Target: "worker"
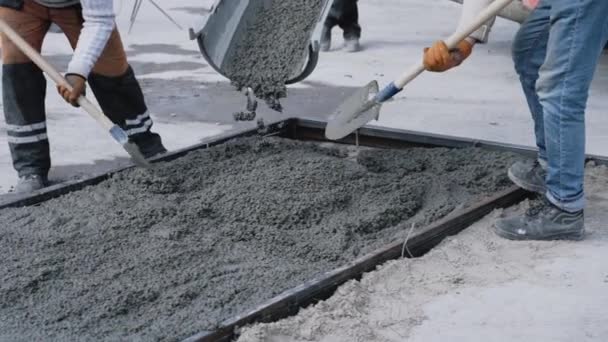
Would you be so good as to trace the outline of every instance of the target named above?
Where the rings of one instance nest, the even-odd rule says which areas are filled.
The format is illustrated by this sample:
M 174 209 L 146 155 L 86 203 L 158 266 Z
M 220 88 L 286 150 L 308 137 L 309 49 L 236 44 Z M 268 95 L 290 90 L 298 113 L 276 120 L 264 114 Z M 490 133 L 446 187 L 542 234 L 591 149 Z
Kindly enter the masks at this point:
M 87 80 L 103 111 L 115 123 L 120 125 L 147 158 L 166 152 L 159 135 L 151 132 L 152 121 L 148 113 L 142 91 L 129 64 L 118 32 L 115 27 L 113 1 L 99 0 L 0 0 L 0 18 L 6 22 L 39 52 L 45 36 L 52 24 L 56 24 L 66 36 L 75 52 L 68 66 L 66 80 L 73 88 L 72 92 L 62 85 L 58 86 L 59 93 L 66 101 L 75 106 L 79 97 L 85 93 L 85 85 Z M 48 185 L 47 177 L 51 165 L 45 111 L 46 80 L 41 70 L 6 37 L 2 34 L 3 75 L 2 79 L 4 112 L 9 144 L 13 165 L 19 177 L 15 192 L 24 193 L 40 189 Z
M 584 235 L 584 213 L 585 113 L 590 85 L 603 47 L 608 40 L 608 0 L 541 0 L 517 33 L 513 45 L 513 58 L 533 120 L 537 146 L 539 151 L 537 161 L 531 165 L 519 162 L 510 167 L 507 174 L 515 184 L 527 190 L 540 193 L 541 200 L 530 208 L 525 215 L 501 219 L 495 225 L 496 233 L 505 238 L 516 240 L 527 240 L 582 239 Z M 441 72 L 458 66 L 470 55 L 474 45 L 485 40 L 489 31 L 487 26 L 460 43 L 454 51 L 449 52 L 444 42 L 437 42 L 424 53 L 424 63 L 427 70 Z M 465 0 L 461 21 L 462 26 L 493 0 Z
M 323 27 L 321 42 L 321 51 L 328 52 L 331 48 L 331 41 L 332 37 L 331 32 L 334 27 L 338 26 L 343 30 L 344 44 L 345 51 L 350 52 L 356 52 L 361 49 L 360 44 L 361 28 L 358 22 L 358 11 L 357 0 L 334 0 L 331 8 Z

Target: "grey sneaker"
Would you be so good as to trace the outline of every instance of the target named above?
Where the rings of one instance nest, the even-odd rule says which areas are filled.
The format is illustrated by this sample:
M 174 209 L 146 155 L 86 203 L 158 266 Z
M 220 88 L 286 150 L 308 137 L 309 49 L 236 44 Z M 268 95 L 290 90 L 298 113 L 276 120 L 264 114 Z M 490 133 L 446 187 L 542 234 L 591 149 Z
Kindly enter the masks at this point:
M 14 192 L 20 194 L 30 193 L 31 192 L 42 189 L 47 186 L 48 182 L 46 176 L 39 175 L 33 174 L 35 175 L 29 175 L 20 177 L 16 186 L 15 187 Z
M 348 52 L 352 53 L 360 51 L 361 49 L 360 43 L 358 38 L 351 38 L 353 39 L 349 39 L 345 40 L 345 51 Z
M 514 184 L 528 191 L 535 192 L 541 194 L 545 194 L 546 190 L 545 182 L 546 176 L 546 172 L 537 160 L 533 164 L 518 162 L 514 163 L 508 170 L 508 176 Z
M 320 50 L 323 52 L 328 52 L 331 48 L 331 29 L 324 27 L 321 36 L 320 46 Z
M 575 213 L 566 212 L 555 206 L 542 195 L 542 199 L 535 201 L 524 216 L 503 219 L 497 221 L 494 228 L 497 235 L 510 240 L 583 240 L 585 231 L 584 224 L 584 214 L 583 210 Z

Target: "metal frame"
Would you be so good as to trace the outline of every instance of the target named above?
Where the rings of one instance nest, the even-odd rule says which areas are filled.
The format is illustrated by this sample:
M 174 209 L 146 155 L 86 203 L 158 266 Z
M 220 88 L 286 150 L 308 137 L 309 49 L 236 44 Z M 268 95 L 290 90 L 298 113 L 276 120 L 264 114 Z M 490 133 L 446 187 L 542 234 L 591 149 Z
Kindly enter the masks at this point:
M 537 149 L 529 146 L 504 143 L 489 140 L 465 138 L 461 137 L 415 131 L 378 126 L 366 125 L 350 135 L 338 141 L 341 143 L 354 144 L 358 140 L 361 145 L 381 147 L 394 147 L 403 146 L 405 142 L 409 142 L 409 146 L 437 146 L 457 148 L 476 147 L 496 151 L 512 152 L 529 157 L 536 157 L 537 153 Z M 327 123 L 318 120 L 302 118 L 297 120 L 298 135 L 311 134 L 307 139 L 322 140 L 326 140 L 321 132 Z M 608 165 L 608 156 L 604 156 L 588 154 L 586 156 L 587 162 L 592 161 L 599 165 Z
M 330 297 L 341 284 L 353 279 L 359 279 L 362 274 L 373 270 L 379 265 L 393 259 L 403 257 L 402 252 L 404 248 L 404 241 L 396 241 L 351 262 L 344 266 L 327 272 L 301 285 L 286 291 L 251 310 L 223 322 L 213 331 L 203 331 L 183 341 L 188 342 L 232 341 L 236 336 L 236 328 L 259 322 L 272 322 L 296 314 L 299 309 Z M 480 140 L 468 139 L 411 131 L 365 126 L 337 143 L 386 148 L 402 148 L 418 146 L 462 148 L 467 147 L 478 147 L 492 150 L 513 152 L 534 157 L 536 152 L 532 148 Z M 451 215 L 413 233 L 405 246 L 413 257 L 421 256 L 448 236 L 456 234 L 497 208 L 508 207 L 524 199 L 528 194 L 522 190 L 512 187 L 465 209 Z M 298 140 L 327 141 L 324 136 L 325 122 L 305 119 L 289 119 L 268 125 L 264 131 L 254 129 L 238 132 L 232 132 L 208 139 L 202 143 L 168 154 L 153 161 L 153 162 L 174 160 L 196 150 L 209 148 L 235 138 L 256 135 L 270 136 L 274 135 Z M 99 175 L 78 181 L 71 181 L 40 191 L 36 193 L 0 203 L 0 209 L 38 204 L 45 201 L 82 188 L 100 183 L 116 173 L 134 167 L 128 166 Z M 608 165 L 608 157 L 588 156 L 588 159 L 593 160 L 600 164 Z

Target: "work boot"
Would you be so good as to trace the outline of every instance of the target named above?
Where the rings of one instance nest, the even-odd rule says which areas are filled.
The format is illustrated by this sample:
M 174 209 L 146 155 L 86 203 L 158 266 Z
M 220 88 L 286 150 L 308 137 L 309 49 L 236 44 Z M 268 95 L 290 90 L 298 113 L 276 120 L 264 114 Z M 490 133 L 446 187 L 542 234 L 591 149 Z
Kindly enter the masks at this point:
M 352 53 L 357 52 L 361 50 L 360 41 L 359 43 L 359 38 L 348 38 L 350 39 L 345 39 L 344 47 L 346 52 Z
M 160 135 L 148 131 L 143 133 L 132 136 L 130 140 L 137 145 L 139 149 L 142 154 L 146 159 L 150 159 L 161 155 L 167 153 L 167 150 L 162 143 Z
M 14 192 L 20 194 L 24 194 L 39 190 L 44 188 L 48 185 L 47 177 L 40 175 L 32 174 L 34 175 L 29 175 L 20 177 L 16 186 L 15 187 Z
M 573 213 L 565 211 L 552 204 L 544 195 L 541 199 L 535 200 L 532 205 L 523 216 L 503 219 L 496 222 L 494 227 L 497 235 L 510 240 L 582 240 L 584 237 L 584 214 L 583 210 Z
M 331 29 L 327 27 L 324 27 L 322 31 L 320 45 L 320 50 L 323 52 L 328 52 L 331 48 Z
M 546 178 L 546 172 L 538 161 L 536 161 L 532 164 L 521 162 L 516 162 L 508 169 L 508 176 L 514 184 L 528 191 L 535 192 L 541 194 L 545 194 L 546 190 L 545 180 Z

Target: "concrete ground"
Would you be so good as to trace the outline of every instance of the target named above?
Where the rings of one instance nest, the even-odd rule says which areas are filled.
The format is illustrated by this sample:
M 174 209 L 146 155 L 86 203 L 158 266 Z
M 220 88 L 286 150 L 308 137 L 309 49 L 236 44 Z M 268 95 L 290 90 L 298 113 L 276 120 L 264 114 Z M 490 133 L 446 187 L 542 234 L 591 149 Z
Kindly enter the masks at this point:
M 510 44 L 518 25 L 499 19 L 488 44 L 477 47 L 473 56 L 459 69 L 447 74 L 425 74 L 414 82 L 392 102 L 385 105 L 377 125 L 533 146 L 532 123 L 510 59 Z M 194 42 L 189 40 L 187 32 L 176 28 L 149 3 L 145 2 L 131 35 L 127 33 L 131 4 L 126 1 L 115 1 L 119 27 L 128 50 L 129 57 L 142 84 L 155 124 L 170 149 L 188 146 L 215 135 L 252 126 L 233 123 L 231 114 L 244 108 L 244 98 L 203 61 Z M 269 121 L 282 117 L 301 117 L 324 118 L 354 89 L 374 78 L 384 85 L 411 63 L 420 59 L 422 49 L 436 39 L 450 34 L 458 21 L 459 5 L 446 0 L 360 0 L 364 50 L 356 55 L 340 52 L 341 38 L 337 29 L 334 33 L 334 50 L 323 55 L 315 72 L 309 79 L 290 88 L 288 99 L 284 101 L 285 112 L 281 115 L 263 108 L 259 115 Z M 63 103 L 49 81 L 47 101 L 48 121 L 53 161 L 52 180 L 56 182 L 102 172 L 127 162 L 124 152 L 86 114 Z M 575 277 L 568 291 L 547 274 L 544 281 L 554 294 L 550 302 L 540 296 L 527 296 L 525 302 L 516 303 L 512 300 L 522 287 L 504 287 L 494 294 L 490 285 L 477 291 L 489 296 L 462 296 L 462 305 L 476 308 L 490 315 L 479 303 L 502 298 L 505 308 L 514 309 L 523 323 L 545 316 L 549 303 L 561 308 L 570 306 L 578 293 L 588 293 L 595 289 L 595 283 L 584 281 L 584 277 L 599 274 L 598 261 L 608 256 L 606 239 L 591 241 L 592 249 L 588 243 L 568 244 L 567 250 L 578 257 L 564 258 L 550 252 L 544 262 L 556 264 Z M 608 96 L 608 55 L 603 55 L 591 92 L 587 114 L 588 153 L 608 156 Z M 185 27 L 195 26 L 212 5 L 213 0 L 158 0 Z M 3 121 L 0 117 L 0 194 L 9 192 L 16 176 L 12 170 Z M 58 67 L 65 68 L 71 52 L 63 35 L 49 34 L 42 52 Z M 536 337 L 539 330 L 558 334 L 561 328 L 566 335 L 570 328 L 562 324 L 540 326 L 532 324 L 517 326 L 523 336 Z M 599 201 L 587 216 L 596 222 L 608 205 Z M 533 262 L 514 269 L 511 277 L 518 279 L 536 267 Z M 581 310 L 572 313 L 585 319 L 580 324 L 600 326 L 601 320 L 586 319 Z M 599 316 L 608 316 L 608 310 L 594 306 Z M 503 258 L 511 258 L 512 254 L 499 250 Z M 606 229 L 601 220 L 596 230 Z M 493 335 L 500 336 L 505 330 L 496 330 Z M 492 276 L 481 267 L 478 272 Z

